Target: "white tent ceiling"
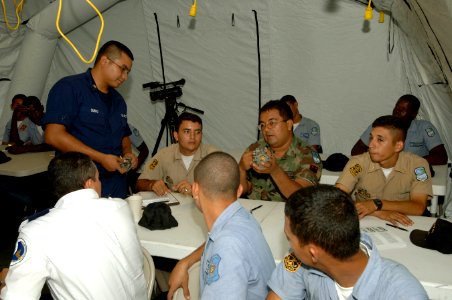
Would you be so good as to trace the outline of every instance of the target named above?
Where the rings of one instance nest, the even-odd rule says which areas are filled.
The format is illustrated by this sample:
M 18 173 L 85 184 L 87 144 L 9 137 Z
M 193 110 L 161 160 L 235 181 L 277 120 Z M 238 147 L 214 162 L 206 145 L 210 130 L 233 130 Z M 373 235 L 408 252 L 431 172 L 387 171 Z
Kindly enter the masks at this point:
M 150 148 L 154 145 L 165 110 L 163 102 L 150 102 L 148 91 L 142 88 L 143 83 L 162 80 L 155 14 L 158 18 L 163 52 L 166 82 L 185 78 L 184 95 L 177 101 L 204 110 L 205 142 L 212 143 L 226 150 L 243 149 L 256 138 L 257 111 L 259 103 L 256 16 L 259 23 L 262 95 L 262 103 L 291 93 L 300 100 L 300 107 L 303 114 L 316 120 L 321 125 L 322 143 L 326 153 L 340 152 L 348 154 L 352 146 L 366 126 L 379 115 L 390 113 L 396 99 L 403 93 L 413 93 L 422 100 L 421 118 L 431 120 L 439 129 L 451 156 L 452 137 L 447 133 L 452 127 L 452 105 L 450 83 L 451 42 L 447 35 L 451 27 L 450 1 L 428 0 L 372 1 L 386 12 L 386 23 L 378 24 L 378 13 L 374 10 L 374 18 L 369 22 L 362 21 L 365 6 L 357 1 L 345 0 L 292 0 L 280 1 L 264 0 L 198 1 L 198 12 L 195 18 L 188 17 L 191 0 L 129 0 L 118 3 L 104 12 L 105 26 L 102 41 L 116 39 L 128 45 L 135 54 L 134 68 L 129 80 L 120 89 L 128 104 L 129 120 L 139 128 Z M 17 78 L 14 82 L 0 81 L 0 95 L 4 104 L 1 125 L 10 117 L 9 102 L 11 95 L 19 92 L 38 95 L 45 103 L 49 88 L 62 76 L 84 71 L 87 67 L 62 38 L 57 40 L 51 52 L 40 49 L 53 43 L 50 39 L 39 37 L 35 47 L 21 50 L 27 55 L 18 56 L 24 35 L 33 30 L 39 17 L 36 12 L 57 5 L 58 1 L 34 1 L 25 1 L 23 20 L 35 16 L 28 24 L 13 32 L 3 26 L 0 30 L 0 78 Z M 92 54 L 100 22 L 97 17 L 70 31 L 69 36 L 87 58 Z M 71 17 L 80 18 L 78 14 L 62 14 L 62 23 Z M 81 0 L 63 0 L 63 5 L 80 4 Z M 42 69 L 36 76 L 36 67 L 41 65 Z M 54 22 L 50 16 L 46 20 L 50 25 Z M 397 20 L 389 23 L 391 14 Z M 8 10 L 11 19 L 15 16 Z

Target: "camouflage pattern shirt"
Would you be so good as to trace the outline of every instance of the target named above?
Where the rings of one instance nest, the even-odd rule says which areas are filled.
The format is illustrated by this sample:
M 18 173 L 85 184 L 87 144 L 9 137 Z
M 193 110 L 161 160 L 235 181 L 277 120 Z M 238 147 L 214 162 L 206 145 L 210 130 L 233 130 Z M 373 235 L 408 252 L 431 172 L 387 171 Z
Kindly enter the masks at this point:
M 314 184 L 318 184 L 321 175 L 322 165 L 319 154 L 311 147 L 297 137 L 294 136 L 291 145 L 283 157 L 275 159 L 279 166 L 289 177 L 291 180 L 302 179 L 306 180 Z M 251 168 L 247 173 L 248 179 L 252 185 L 251 190 L 247 197 L 250 199 L 254 199 L 272 201 L 285 201 L 286 199 L 280 191 L 269 174 L 262 174 L 257 172 Z M 271 150 L 270 146 L 262 139 L 249 146 L 247 150 L 252 151 L 258 147 L 265 147 L 270 150 Z

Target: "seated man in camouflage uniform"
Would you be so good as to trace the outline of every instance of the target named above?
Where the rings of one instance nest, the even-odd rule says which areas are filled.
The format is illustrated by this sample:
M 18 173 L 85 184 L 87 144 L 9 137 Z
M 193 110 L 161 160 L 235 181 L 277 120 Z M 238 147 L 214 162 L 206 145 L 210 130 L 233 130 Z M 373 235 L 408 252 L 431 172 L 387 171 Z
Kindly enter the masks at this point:
M 274 201 L 285 201 L 289 196 L 300 188 L 317 184 L 320 178 L 322 166 L 319 155 L 316 151 L 294 135 L 292 130 L 293 124 L 291 108 L 285 103 L 277 100 L 271 100 L 260 109 L 259 120 L 259 125 L 263 138 L 248 147 L 242 156 L 240 162 L 240 178 L 243 189 L 242 196 L 249 196 L 247 198 Z

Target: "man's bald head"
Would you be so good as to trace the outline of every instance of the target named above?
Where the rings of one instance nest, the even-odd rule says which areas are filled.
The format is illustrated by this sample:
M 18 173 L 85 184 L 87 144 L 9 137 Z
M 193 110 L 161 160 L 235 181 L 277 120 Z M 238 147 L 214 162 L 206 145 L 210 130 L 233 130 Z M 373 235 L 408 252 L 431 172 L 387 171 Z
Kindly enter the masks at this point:
M 219 196 L 236 198 L 238 189 L 240 184 L 240 176 L 238 164 L 232 156 L 223 152 L 213 152 L 205 157 L 196 167 L 194 171 L 194 180 L 200 187 L 205 195 L 210 198 L 215 198 Z

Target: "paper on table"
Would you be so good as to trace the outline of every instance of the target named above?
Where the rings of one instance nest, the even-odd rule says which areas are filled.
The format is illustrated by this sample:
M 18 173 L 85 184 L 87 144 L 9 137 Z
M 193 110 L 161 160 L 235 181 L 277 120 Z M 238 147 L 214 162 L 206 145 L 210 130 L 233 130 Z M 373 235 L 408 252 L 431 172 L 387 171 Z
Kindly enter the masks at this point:
M 173 194 L 169 193 L 163 196 L 158 196 L 153 192 L 139 192 L 138 194 L 142 196 L 143 200 L 143 206 L 146 207 L 149 203 L 163 202 L 167 203 L 169 205 L 175 205 L 179 204 L 179 201 L 175 198 Z
M 366 227 L 361 227 L 361 231 L 364 232 L 371 237 L 376 246 L 379 251 L 383 250 L 401 248 L 406 247 L 406 244 L 397 236 L 393 233 L 389 231 L 385 228 L 381 226 L 370 226 Z

